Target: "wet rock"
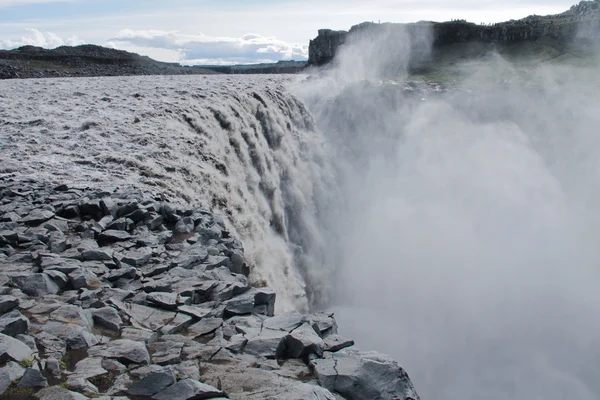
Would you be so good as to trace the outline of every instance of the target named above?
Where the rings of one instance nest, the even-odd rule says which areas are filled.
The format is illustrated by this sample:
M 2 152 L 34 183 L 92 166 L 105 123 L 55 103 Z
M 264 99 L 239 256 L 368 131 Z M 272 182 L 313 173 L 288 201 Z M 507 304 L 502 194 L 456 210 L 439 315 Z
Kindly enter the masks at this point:
M 153 400 L 195 400 L 215 398 L 224 394 L 221 391 L 214 387 L 191 379 L 185 379 L 176 383 L 152 397 Z
M 95 324 L 104 328 L 111 331 L 118 332 L 120 331 L 123 325 L 123 322 L 117 311 L 111 307 L 103 307 L 92 311 L 93 319 Z
M 312 360 L 312 365 L 320 385 L 338 393 L 348 400 L 383 398 L 406 400 L 411 399 L 419 400 L 419 398 L 406 372 L 393 360 L 389 357 L 375 352 L 361 352 L 345 349 L 333 354 L 330 358 Z
M 38 369 L 31 368 L 27 368 L 23 376 L 20 380 L 17 386 L 20 388 L 40 388 L 47 387 L 48 385 L 47 379 L 43 376 L 42 372 Z
M 307 316 L 307 320 L 313 325 L 316 324 L 320 333 L 321 337 L 325 338 L 333 334 L 337 334 L 338 328 L 337 324 L 334 317 L 334 313 L 319 312 Z
M 14 337 L 21 334 L 27 333 L 29 326 L 29 320 L 18 311 L 14 310 L 0 317 L 0 333 L 10 336 Z

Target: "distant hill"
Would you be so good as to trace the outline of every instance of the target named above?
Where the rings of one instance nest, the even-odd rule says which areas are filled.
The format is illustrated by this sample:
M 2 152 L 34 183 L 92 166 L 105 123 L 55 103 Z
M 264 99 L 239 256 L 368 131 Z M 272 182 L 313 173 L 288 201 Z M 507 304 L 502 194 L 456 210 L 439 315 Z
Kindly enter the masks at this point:
M 223 66 L 183 66 L 177 63 L 169 63 L 157 61 L 145 56 L 121 50 L 113 49 L 95 45 L 63 46 L 53 49 L 47 49 L 31 46 L 24 46 L 11 50 L 0 50 L 0 79 L 62 77 L 107 76 L 140 75 L 171 75 L 214 74 L 218 73 L 231 74 L 264 73 L 294 73 L 300 71 L 306 66 L 306 62 L 282 62 L 270 64 Z

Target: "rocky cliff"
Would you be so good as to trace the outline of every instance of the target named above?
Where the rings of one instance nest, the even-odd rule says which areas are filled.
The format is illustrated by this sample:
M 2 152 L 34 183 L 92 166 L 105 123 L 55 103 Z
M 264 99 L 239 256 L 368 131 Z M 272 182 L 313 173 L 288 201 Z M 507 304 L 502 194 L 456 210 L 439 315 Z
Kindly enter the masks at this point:
M 313 65 L 323 65 L 328 63 L 335 57 L 336 53 L 341 46 L 349 41 L 366 34 L 376 35 L 383 32 L 402 35 L 410 38 L 414 50 L 422 49 L 424 37 L 432 44 L 434 49 L 453 44 L 460 43 L 475 42 L 487 44 L 511 44 L 528 41 L 532 42 L 546 37 L 567 43 L 577 39 L 586 40 L 597 40 L 600 35 L 600 2 L 596 1 L 584 1 L 561 14 L 545 16 L 533 15 L 520 20 L 513 20 L 501 23 L 487 25 L 471 23 L 464 20 L 459 20 L 439 23 L 435 22 L 423 21 L 417 23 L 403 24 L 386 23 L 380 24 L 367 22 L 354 26 L 348 31 L 334 31 L 327 29 L 319 30 L 318 36 L 310 42 L 308 64 Z

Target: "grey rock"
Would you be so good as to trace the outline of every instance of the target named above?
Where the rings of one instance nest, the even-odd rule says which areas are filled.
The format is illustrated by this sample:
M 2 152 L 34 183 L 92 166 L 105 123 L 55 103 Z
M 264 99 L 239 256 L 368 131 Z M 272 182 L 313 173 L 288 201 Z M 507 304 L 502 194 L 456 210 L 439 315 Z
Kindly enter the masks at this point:
M 246 293 L 225 302 L 225 316 L 228 317 L 239 315 L 251 314 L 254 308 L 255 302 L 255 298 L 253 293 Z
M 131 327 L 124 327 L 121 333 L 121 338 L 125 339 L 129 339 L 135 341 L 139 341 L 147 343 L 145 344 L 150 344 L 154 342 L 158 337 L 157 333 L 150 330 L 133 328 Z
M 6 313 L 7 312 L 13 309 L 19 305 L 19 302 L 17 298 L 13 296 L 9 295 L 1 295 L 0 298 L 0 314 Z
M 22 342 L 30 348 L 36 353 L 38 352 L 37 345 L 35 341 L 35 338 L 27 334 L 22 333 L 15 336 L 16 339 Z
M 309 355 L 314 354 L 319 357 L 322 357 L 324 344 L 320 336 L 310 324 L 306 323 L 297 328 L 288 335 L 285 340 L 286 350 L 286 354 L 288 357 L 295 358 L 307 359 Z
M 98 244 L 108 244 L 112 243 L 125 241 L 131 239 L 131 235 L 125 231 L 117 230 L 107 230 L 98 235 Z
M 90 393 L 94 399 L 99 392 L 99 389 L 85 378 L 79 377 L 76 375 L 72 375 L 68 377 L 67 382 L 68 387 L 73 390 L 86 393 Z
M 94 323 L 102 327 L 111 331 L 118 332 L 120 331 L 123 325 L 123 321 L 117 311 L 112 307 L 102 307 L 104 308 L 94 309 L 92 312 Z
M 192 246 L 187 249 L 172 262 L 172 267 L 179 267 L 189 269 L 206 261 L 208 257 L 208 253 L 205 247 L 199 244 L 197 244 Z
M 37 343 L 43 350 L 46 355 L 50 355 L 59 359 L 63 357 L 66 353 L 67 349 L 67 344 L 66 340 L 58 337 L 48 332 L 43 331 L 36 334 L 35 337 Z
M 30 358 L 33 354 L 33 350 L 26 345 L 20 341 L 4 334 L 0 334 L 0 361 L 7 361 L 12 360 L 17 362 L 21 362 L 26 359 Z
M 135 278 L 137 273 L 137 269 L 134 267 L 125 267 L 118 269 L 112 270 L 106 279 L 110 282 L 114 282 L 119 280 L 123 278 L 127 279 L 131 279 Z
M 184 344 L 183 342 L 179 342 L 170 340 L 167 342 L 160 342 L 153 344 L 154 352 L 152 355 L 152 359 L 156 364 L 161 365 L 166 365 L 177 364 L 181 362 L 181 355 Z
M 146 247 L 141 248 L 133 250 L 127 252 L 124 257 L 120 260 L 125 263 L 136 267 L 140 267 L 148 263 L 152 256 L 152 249 Z
M 26 294 L 33 297 L 40 297 L 49 294 L 56 294 L 61 290 L 51 277 L 44 273 L 38 273 L 30 276 L 25 280 L 22 286 L 20 286 L 21 290 Z
M 229 257 L 216 255 L 214 256 L 209 256 L 207 260 L 203 263 L 206 265 L 207 270 L 210 270 L 223 266 L 230 268 L 231 264 Z
M 25 368 L 24 368 L 19 364 L 13 361 L 10 361 L 1 369 L 6 372 L 11 382 L 14 381 L 18 381 L 23 376 L 25 372 Z
M 177 310 L 177 294 L 171 293 L 167 293 L 155 292 L 148 294 L 147 299 L 149 305 L 156 307 L 168 310 Z
M 223 319 L 219 318 L 203 318 L 197 323 L 192 325 L 188 328 L 188 332 L 192 334 L 196 337 L 208 334 L 213 332 L 223 325 Z
M 174 334 L 183 330 L 190 326 L 193 322 L 193 319 L 189 315 L 178 313 L 175 318 L 166 325 L 159 330 L 163 335 L 167 335 Z
M 112 252 L 100 249 L 87 249 L 82 252 L 82 256 L 85 261 L 111 261 L 112 259 Z
M 107 230 L 126 231 L 130 231 L 133 229 L 134 223 L 132 220 L 127 218 L 122 217 L 115 220 L 108 224 L 106 228 Z
M 231 263 L 230 268 L 232 273 L 241 274 L 247 276 L 249 275 L 250 271 L 245 261 L 243 250 L 236 249 L 230 252 L 232 253 L 229 256 Z
M 54 386 L 47 388 L 43 389 L 34 395 L 38 400 L 89 400 L 89 398 L 79 393 L 73 392 L 58 386 Z
M 201 319 L 206 317 L 214 310 L 207 308 L 205 308 L 201 306 L 187 305 L 180 305 L 178 308 L 179 312 L 192 316 L 195 319 Z
M 238 334 L 231 337 L 228 344 L 224 347 L 228 350 L 234 353 L 242 353 L 248 341 L 242 334 Z
M 190 325 L 193 321 L 191 317 L 173 312 L 131 303 L 125 303 L 112 299 L 111 301 L 118 309 L 122 311 L 138 324 L 143 327 L 156 331 L 160 331 L 164 333 L 184 328 Z
M 51 357 L 50 357 L 45 360 L 45 364 L 44 371 L 48 374 L 56 378 L 60 379 L 61 375 L 61 372 L 60 363 L 57 358 Z
M 20 380 L 17 386 L 20 388 L 40 388 L 47 387 L 48 385 L 47 379 L 43 376 L 42 372 L 38 369 L 31 368 L 27 368 L 23 376 Z
M 40 209 L 35 209 L 30 213 L 26 217 L 22 218 L 20 222 L 26 225 L 33 226 L 37 226 L 53 218 L 55 214 L 52 211 Z
M 294 311 L 286 313 L 270 318 L 266 319 L 264 323 L 264 328 L 275 330 L 279 330 L 289 332 L 297 328 L 301 325 L 306 321 L 306 317 Z
M 345 338 L 341 336 L 336 334 L 332 334 L 324 339 L 324 348 L 323 346 L 324 351 L 332 352 L 336 352 L 345 348 L 353 346 L 355 344 L 353 340 Z
M 64 304 L 50 313 L 50 319 L 67 324 L 73 324 L 81 326 L 91 330 L 93 326 L 93 318 L 90 310 L 85 310 L 78 306 L 73 305 L 69 304 Z
M 48 275 L 56 284 L 59 288 L 59 289 L 63 290 L 67 285 L 69 281 L 69 279 L 66 274 L 63 273 L 57 270 L 46 270 L 44 273 Z
M 80 361 L 76 364 L 74 374 L 78 377 L 88 379 L 104 375 L 108 373 L 108 371 L 102 367 L 102 358 L 96 357 L 89 357 Z
M 152 397 L 153 400 L 198 400 L 215 398 L 224 394 L 221 391 L 214 387 L 191 379 L 185 379 L 176 383 Z
M 318 329 L 320 332 L 321 337 L 325 338 L 330 335 L 338 333 L 338 327 L 334 317 L 333 313 L 322 312 L 318 312 L 307 316 L 308 321 L 313 325 L 317 325 Z
M 144 343 L 134 341 L 126 339 L 119 339 L 112 341 L 105 345 L 88 349 L 91 356 L 99 356 L 114 359 L 125 364 L 134 364 L 147 365 L 150 361 L 150 357 L 147 349 Z
M 184 217 L 179 220 L 176 224 L 174 230 L 177 233 L 182 234 L 186 234 L 194 232 L 195 226 L 193 218 L 189 217 Z
M 3 368 L 1 369 L 0 370 L 0 396 L 9 388 L 11 384 L 11 380 L 8 372 Z
M 97 286 L 100 282 L 97 276 L 92 272 L 86 268 L 80 268 L 68 274 L 70 285 L 74 290 L 78 290 L 84 288 L 91 288 Z
M 17 310 L 14 310 L 0 317 L 0 333 L 10 336 L 14 337 L 20 334 L 27 333 L 29 326 L 29 320 L 24 316 Z
M 152 264 L 148 265 L 149 264 L 145 265 L 140 269 L 144 277 L 153 277 L 161 274 L 168 271 L 169 267 L 168 265 L 164 264 Z
M 285 338 L 288 332 L 281 330 L 264 329 L 257 335 L 252 335 L 248 336 L 248 342 L 246 343 L 245 350 L 246 353 L 271 359 L 279 359 L 284 356 L 285 348 Z
M 259 288 L 255 290 L 255 306 L 265 306 L 263 314 L 269 316 L 274 316 L 275 305 L 276 297 L 276 293 L 272 289 L 266 288 Z
M 411 399 L 418 400 L 419 398 L 406 372 L 393 360 L 389 357 L 375 352 L 360 352 L 347 349 L 332 354 L 331 358 L 317 359 L 311 362 L 320 385 L 341 395 L 345 398 L 351 400 L 383 398 L 406 400 Z

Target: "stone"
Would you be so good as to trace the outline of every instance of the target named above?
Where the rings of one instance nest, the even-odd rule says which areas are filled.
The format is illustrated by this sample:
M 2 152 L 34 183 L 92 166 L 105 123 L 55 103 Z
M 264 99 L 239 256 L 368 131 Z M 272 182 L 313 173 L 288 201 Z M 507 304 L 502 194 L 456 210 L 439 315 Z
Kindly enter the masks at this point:
M 108 373 L 108 371 L 102 367 L 102 358 L 96 357 L 89 357 L 80 361 L 76 364 L 74 374 L 78 377 L 88 379 L 104 375 Z
M 61 290 L 65 289 L 69 281 L 69 279 L 66 274 L 63 273 L 57 270 L 46 270 L 44 273 L 48 275 L 56 284 L 59 288 Z
M 0 295 L 0 314 L 3 314 L 9 311 L 10 311 L 19 305 L 19 302 L 17 298 L 13 296 L 9 295 Z
M 98 243 L 102 245 L 125 241 L 131 239 L 131 235 L 128 232 L 120 230 L 106 230 L 98 235 Z
M 90 310 L 85 310 L 78 306 L 73 305 L 69 304 L 65 304 L 50 313 L 50 318 L 55 321 L 62 322 L 66 324 L 73 324 L 81 326 L 91 330 L 93 326 L 93 318 Z
M 264 329 L 257 335 L 248 336 L 248 342 L 246 343 L 245 350 L 246 353 L 271 359 L 279 359 L 284 356 L 285 348 L 285 339 L 287 335 L 287 331 L 280 330 Z
M 32 357 L 34 351 L 22 342 L 9 336 L 0 333 L 0 362 L 12 360 L 20 363 L 24 360 Z
M 203 264 L 206 265 L 207 270 L 210 270 L 223 266 L 227 267 L 229 269 L 231 265 L 231 262 L 229 258 L 230 257 L 215 255 L 213 256 L 209 256 L 207 260 Z
M 175 383 L 171 386 L 155 395 L 151 398 L 154 400 L 197 400 L 214 398 L 219 396 L 223 396 L 223 392 L 212 386 L 190 379 L 185 379 Z
M 199 244 L 196 244 L 184 250 L 182 254 L 180 255 L 172 262 L 171 267 L 179 267 L 189 269 L 206 261 L 209 256 L 207 251 L 205 247 Z
M 188 234 L 194 232 L 195 226 L 193 218 L 189 217 L 182 217 L 176 224 L 174 230 L 176 233 L 183 234 Z
M 225 302 L 225 315 L 227 318 L 233 316 L 251 314 L 254 308 L 255 302 L 255 298 L 253 293 L 246 293 Z
M 287 332 L 290 332 L 302 325 L 306 321 L 306 317 L 294 311 L 286 313 L 270 318 L 266 319 L 264 323 L 264 327 L 273 330 L 279 330 Z
M 187 328 L 193 323 L 193 319 L 188 315 L 182 313 L 178 313 L 175 318 L 166 325 L 160 328 L 160 332 L 164 335 L 168 335 L 177 333 Z
M 73 392 L 61 387 L 55 386 L 43 389 L 35 394 L 34 397 L 39 400 L 89 400 L 89 398 L 79 393 Z
M 44 273 L 38 273 L 30 276 L 25 280 L 22 286 L 20 286 L 21 290 L 26 294 L 33 297 L 39 297 L 50 294 L 54 294 L 59 293 L 60 289 L 50 276 Z
M 323 350 L 330 352 L 336 352 L 345 348 L 353 346 L 355 344 L 353 340 L 345 338 L 341 336 L 336 334 L 332 334 L 324 339 L 324 343 Z
M 318 357 L 322 357 L 324 344 L 322 339 L 320 336 L 310 324 L 306 323 L 297 328 L 288 335 L 285 340 L 286 350 L 286 356 L 291 358 L 308 359 L 309 355 L 313 354 Z
M 1 370 L 6 372 L 11 382 L 14 381 L 18 381 L 23 376 L 25 372 L 25 368 L 24 368 L 19 364 L 13 361 L 9 361 Z
M 270 316 L 274 316 L 275 305 L 276 297 L 276 293 L 272 289 L 266 288 L 259 288 L 255 290 L 255 306 L 266 306 L 265 310 L 264 315 Z
M 125 254 L 121 260 L 122 262 L 136 267 L 140 267 L 148 263 L 152 256 L 152 249 L 147 247 L 142 248 L 129 251 Z
M 195 319 L 201 319 L 208 316 L 213 310 L 211 309 L 205 308 L 201 306 L 187 305 L 181 305 L 177 308 L 179 312 L 184 313 L 191 316 Z
M 150 330 L 131 328 L 133 327 L 124 327 L 121 333 L 121 338 L 125 339 L 129 339 L 135 341 L 141 341 L 147 343 L 145 344 L 150 344 L 154 342 L 158 337 L 157 333 Z
M 35 209 L 30 213 L 26 217 L 22 218 L 20 222 L 26 225 L 31 226 L 37 226 L 53 218 L 55 214 L 53 211 L 46 210 L 40 209 Z
M 165 264 L 152 264 L 148 265 L 145 265 L 140 269 L 144 277 L 153 277 L 161 274 L 168 271 L 169 270 L 169 266 Z
M 124 364 L 135 364 L 146 365 L 150 363 L 150 356 L 144 343 L 134 341 L 126 339 L 117 339 L 99 347 L 90 348 L 89 351 L 90 356 L 99 356 L 114 359 Z
M 0 370 L 0 396 L 10 387 L 11 383 L 12 383 L 8 372 L 3 368 L 1 369 Z
M 153 331 L 158 331 L 167 326 L 175 320 L 178 314 L 174 312 L 163 310 L 131 303 L 124 303 L 114 299 L 110 300 L 118 309 L 122 311 L 141 326 L 152 330 Z M 192 321 L 190 317 L 189 322 Z
M 112 307 L 102 307 L 104 308 L 94 309 L 92 312 L 94 323 L 99 326 L 108 330 L 115 332 L 119 332 L 123 326 L 123 322 L 120 316 L 116 310 Z
M 100 249 L 86 249 L 81 253 L 84 261 L 111 261 L 112 259 L 112 252 Z
M 197 337 L 208 334 L 213 332 L 223 325 L 223 319 L 219 318 L 203 318 L 197 323 L 192 325 L 188 328 L 188 332 L 194 335 L 194 337 Z
M 118 269 L 111 270 L 109 274 L 106 279 L 110 282 L 114 282 L 118 280 L 123 278 L 128 279 L 133 279 L 135 278 L 137 273 L 137 269 L 136 268 L 131 266 L 132 267 L 125 267 Z
M 234 353 L 242 353 L 248 341 L 242 334 L 239 334 L 232 336 L 229 340 L 228 344 L 224 347 L 228 350 Z
M 43 376 L 42 372 L 38 369 L 31 368 L 27 368 L 23 376 L 19 381 L 17 386 L 20 388 L 40 388 L 47 387 L 48 385 L 47 379 Z
M 170 340 L 167 342 L 159 342 L 154 344 L 154 352 L 152 355 L 152 359 L 154 363 L 162 366 L 165 365 L 177 364 L 181 362 L 181 355 L 184 344 L 183 342 L 179 342 Z
M 58 337 L 48 332 L 42 331 L 35 335 L 36 341 L 46 355 L 50 355 L 59 359 L 63 357 L 66 353 L 67 349 L 67 344 L 66 340 Z
M 351 400 L 383 398 L 406 400 L 413 399 L 418 400 L 419 398 L 406 372 L 390 357 L 374 352 L 361 352 L 345 349 L 331 355 L 331 357 L 322 359 L 316 359 L 311 362 L 320 385 L 331 391 L 335 391 L 345 398 Z
M 24 316 L 17 310 L 14 310 L 0 317 L 0 333 L 10 336 L 14 337 L 20 334 L 27 333 L 29 326 L 29 320 Z
M 76 375 L 70 375 L 67 380 L 67 385 L 70 389 L 81 392 L 88 393 L 95 399 L 98 393 L 99 393 L 99 389 L 85 378 L 79 377 Z
M 86 268 L 80 268 L 68 274 L 70 286 L 75 290 L 78 290 L 84 288 L 92 288 L 98 286 L 100 283 L 100 281 L 96 275 L 92 272 Z
M 149 293 L 146 299 L 149 305 L 167 310 L 177 310 L 177 298 L 178 298 L 177 294 L 171 293 L 167 293 L 156 292 L 152 293 Z
M 249 276 L 250 270 L 245 261 L 243 250 L 237 249 L 232 250 L 229 256 L 231 262 L 230 269 L 232 273 L 241 274 L 245 276 Z
M 338 327 L 334 317 L 334 313 L 322 312 L 318 312 L 307 316 L 308 321 L 313 325 L 317 325 L 319 331 L 322 338 L 326 338 L 327 336 L 338 333 Z
M 46 373 L 58 379 L 62 378 L 61 377 L 61 370 L 60 363 L 57 358 L 52 357 L 48 357 L 45 361 L 45 365 L 44 370 Z

